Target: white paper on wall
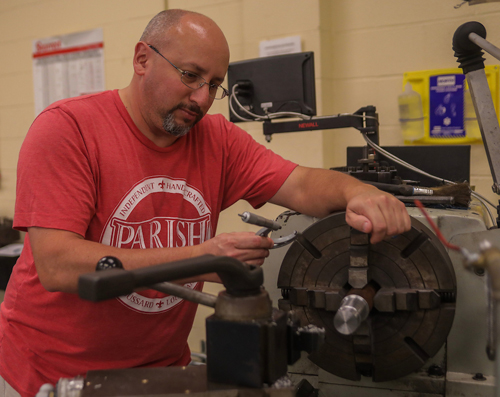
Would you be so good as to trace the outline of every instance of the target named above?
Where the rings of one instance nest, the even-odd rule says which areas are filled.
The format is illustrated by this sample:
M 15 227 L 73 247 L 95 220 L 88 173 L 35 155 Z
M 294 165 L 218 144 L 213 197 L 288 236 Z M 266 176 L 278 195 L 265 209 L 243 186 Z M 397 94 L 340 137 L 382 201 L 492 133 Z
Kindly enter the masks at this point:
M 32 49 L 35 105 L 35 115 L 37 115 L 50 104 L 61 99 L 102 91 L 105 89 L 104 76 L 104 70 L 103 33 L 101 28 L 92 30 L 34 40 Z
M 262 57 L 272 56 L 286 54 L 294 53 L 298 53 L 302 51 L 301 42 L 301 36 L 290 36 L 282 38 L 270 40 L 264 40 L 259 43 L 259 56 Z

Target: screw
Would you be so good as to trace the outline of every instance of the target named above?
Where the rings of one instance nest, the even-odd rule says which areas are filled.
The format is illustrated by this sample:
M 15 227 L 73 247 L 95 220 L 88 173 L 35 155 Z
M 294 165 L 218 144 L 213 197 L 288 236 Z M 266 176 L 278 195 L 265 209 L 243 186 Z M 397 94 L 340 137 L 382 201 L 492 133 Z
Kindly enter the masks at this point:
M 433 364 L 428 369 L 428 375 L 434 377 L 441 377 L 445 375 L 445 372 L 441 366 Z
M 479 276 L 484 276 L 485 272 L 485 270 L 486 269 L 482 268 L 475 267 L 474 269 L 474 273 Z

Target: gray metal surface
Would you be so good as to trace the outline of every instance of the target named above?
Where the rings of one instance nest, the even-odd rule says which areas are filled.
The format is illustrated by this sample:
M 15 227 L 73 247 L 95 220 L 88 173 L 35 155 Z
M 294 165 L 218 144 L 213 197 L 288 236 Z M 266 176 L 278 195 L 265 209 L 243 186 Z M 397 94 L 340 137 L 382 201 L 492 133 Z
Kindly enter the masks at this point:
M 277 389 L 253 389 L 215 383 L 207 381 L 205 366 L 189 366 L 187 367 L 147 368 L 140 368 L 117 370 L 89 371 L 86 377 L 84 387 L 81 393 L 81 397 L 92 396 L 98 397 L 117 396 L 158 396 L 178 397 L 182 396 L 221 397 L 295 397 L 295 389 L 288 387 Z
M 500 141 L 498 137 L 500 134 L 500 129 L 492 98 L 488 83 L 484 69 L 468 72 L 466 76 L 470 91 L 472 100 L 482 136 L 485 149 L 494 183 L 492 188 L 495 193 L 500 194 L 499 177 L 500 179 Z
M 457 297 L 457 311 L 453 327 L 448 338 L 448 370 L 457 373 L 481 373 L 488 377 L 494 375 L 494 363 L 487 358 L 486 350 L 488 329 L 487 324 L 487 307 L 486 276 L 482 274 L 476 274 L 464 268 L 463 259 L 458 253 L 450 252 L 450 256 L 455 264 L 458 290 Z M 450 242 L 465 248 L 473 252 L 478 252 L 481 241 L 488 239 L 496 246 L 500 246 L 500 229 L 469 233 L 466 229 L 462 229 L 462 233 L 451 237 Z

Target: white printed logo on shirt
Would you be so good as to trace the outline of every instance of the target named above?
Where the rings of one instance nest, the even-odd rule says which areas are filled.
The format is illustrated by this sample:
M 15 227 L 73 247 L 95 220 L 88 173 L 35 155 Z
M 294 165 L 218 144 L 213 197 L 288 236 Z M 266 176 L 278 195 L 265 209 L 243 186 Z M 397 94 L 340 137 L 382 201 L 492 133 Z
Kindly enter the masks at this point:
M 144 179 L 134 186 L 125 196 L 116 208 L 106 224 L 101 237 L 101 243 L 120 248 L 142 249 L 168 247 L 179 247 L 200 244 L 210 238 L 212 233 L 211 220 L 211 212 L 201 193 L 196 189 L 188 185 L 185 180 L 174 179 L 163 176 L 157 176 Z M 139 222 L 128 221 L 129 216 L 141 201 L 153 193 L 174 194 L 179 194 L 196 209 L 198 217 L 191 219 L 184 219 L 168 217 L 157 217 Z M 126 296 L 117 298 L 120 302 L 135 311 L 146 313 L 159 313 L 170 309 L 182 301 L 182 299 L 174 296 L 168 296 L 161 298 L 149 298 L 134 292 Z M 197 283 L 185 283 L 185 287 L 194 289 Z

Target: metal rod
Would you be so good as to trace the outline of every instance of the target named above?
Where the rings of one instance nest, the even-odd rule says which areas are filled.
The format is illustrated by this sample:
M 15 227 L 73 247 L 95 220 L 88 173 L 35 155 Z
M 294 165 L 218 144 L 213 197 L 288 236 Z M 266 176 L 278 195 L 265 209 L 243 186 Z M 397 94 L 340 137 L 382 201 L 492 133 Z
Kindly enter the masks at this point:
M 281 225 L 277 222 L 273 220 L 265 218 L 249 212 L 243 212 L 243 214 L 238 214 L 245 223 L 247 223 L 268 228 L 272 230 L 277 230 L 281 229 Z
M 470 91 L 472 100 L 483 140 L 485 149 L 494 183 L 492 189 L 496 194 L 500 194 L 500 141 L 498 138 L 500 135 L 500 129 L 492 98 L 488 83 L 484 69 L 480 69 L 467 73 L 466 76 Z
M 487 347 L 486 349 L 488 357 L 491 361 L 494 361 L 496 357 L 497 339 L 496 332 L 497 322 L 496 315 L 497 317 L 496 307 L 497 303 L 493 296 L 492 291 L 491 281 L 489 273 L 487 271 L 486 275 L 487 281 L 487 309 L 488 313 L 487 318 Z
M 494 57 L 499 60 L 500 60 L 500 49 L 489 42 L 477 34 L 473 32 L 471 32 L 468 37 L 472 42 L 480 47 Z
M 192 302 L 204 305 L 210 307 L 214 308 L 217 297 L 212 295 L 195 290 L 179 285 L 172 283 L 167 282 L 163 282 L 152 285 L 151 288 L 160 292 L 175 296 Z
M 434 204 L 453 205 L 455 202 L 454 196 L 404 196 L 396 195 L 395 197 L 401 201 L 405 203 L 413 203 L 415 199 L 420 201 L 424 204 Z

